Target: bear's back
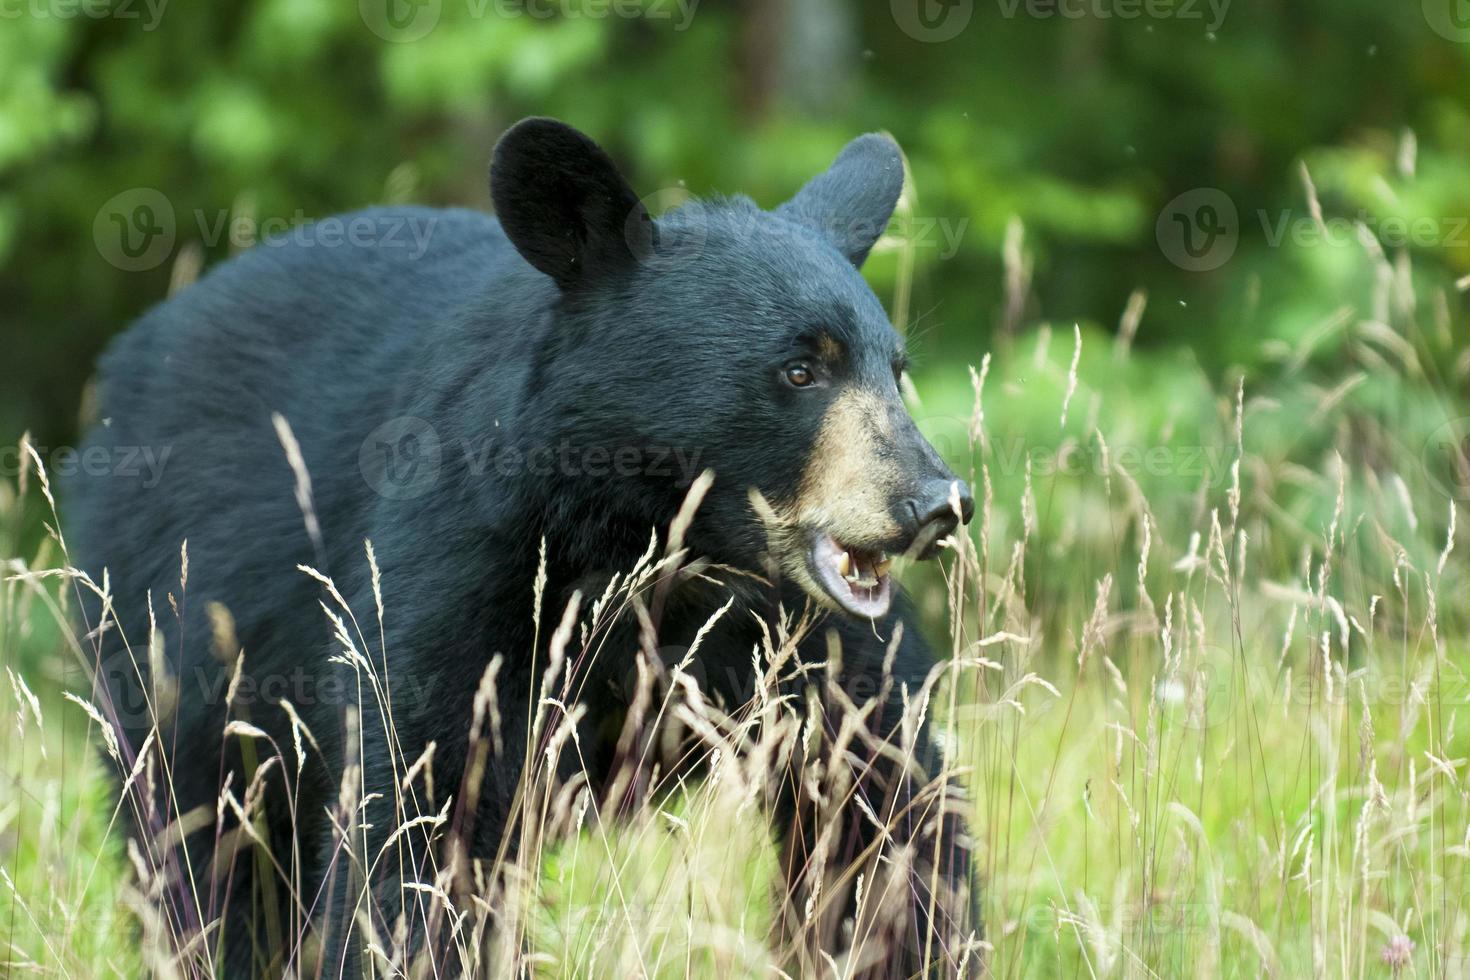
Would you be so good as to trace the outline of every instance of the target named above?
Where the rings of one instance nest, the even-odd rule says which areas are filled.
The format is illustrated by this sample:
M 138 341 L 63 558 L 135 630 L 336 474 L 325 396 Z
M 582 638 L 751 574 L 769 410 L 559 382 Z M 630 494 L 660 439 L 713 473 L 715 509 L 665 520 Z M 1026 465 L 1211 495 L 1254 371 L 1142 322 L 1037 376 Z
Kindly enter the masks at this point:
M 141 403 L 152 413 L 159 389 L 193 389 L 209 378 L 217 395 L 231 392 L 247 401 L 276 400 L 273 410 L 285 411 L 281 397 L 297 392 L 296 380 L 318 378 L 322 370 L 355 372 L 370 362 L 393 357 L 424 336 L 424 328 L 451 316 L 494 279 L 497 265 L 520 262 L 493 217 L 464 209 L 378 208 L 326 219 L 268 239 L 211 271 L 197 283 L 152 309 L 116 340 L 101 362 L 103 412 L 125 412 Z
M 274 420 L 278 414 L 288 424 L 314 488 L 315 515 L 330 552 L 351 547 L 359 556 L 379 498 L 364 486 L 359 453 L 377 427 L 400 415 L 426 381 L 423 364 L 499 358 L 503 374 L 533 342 L 532 317 L 486 319 L 475 314 L 503 299 L 517 310 L 533 309 L 549 294 L 549 281 L 529 268 L 510 246 L 493 217 L 465 210 L 394 208 L 357 212 L 293 230 L 214 268 L 197 283 L 149 311 L 113 344 L 101 363 L 98 422 L 83 448 L 108 458 L 107 467 L 84 468 L 67 489 L 74 561 L 99 580 L 103 566 L 109 570 L 119 618 L 136 653 L 147 647 L 146 596 L 158 607 L 179 588 L 181 545 L 189 542 L 189 635 L 208 636 L 207 624 L 196 619 L 209 601 L 225 602 L 255 651 L 301 644 L 303 623 L 284 609 L 313 611 L 315 589 L 295 565 L 331 566 L 313 545 L 297 497 L 297 479 Z M 498 350 L 475 352 L 463 324 L 496 334 Z M 165 614 L 158 625 L 171 637 L 176 628 Z

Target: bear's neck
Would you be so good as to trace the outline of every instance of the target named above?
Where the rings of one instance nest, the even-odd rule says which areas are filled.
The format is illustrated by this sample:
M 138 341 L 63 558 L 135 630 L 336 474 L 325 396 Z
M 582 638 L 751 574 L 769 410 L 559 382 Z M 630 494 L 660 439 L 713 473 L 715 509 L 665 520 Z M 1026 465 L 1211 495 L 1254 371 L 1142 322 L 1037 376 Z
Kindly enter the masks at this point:
M 611 605 L 623 607 L 630 576 L 637 569 L 637 598 L 660 634 L 659 642 L 679 642 L 678 635 L 700 627 L 733 597 L 741 609 L 758 614 L 776 608 L 780 599 L 754 577 L 732 572 L 711 573 L 701 554 L 689 553 L 678 565 L 660 564 L 666 555 L 668 531 L 683 497 L 658 501 L 634 491 L 624 494 L 620 485 L 557 487 L 543 483 L 509 533 L 520 533 L 525 577 L 516 581 L 517 589 L 539 577 L 541 542 L 545 542 L 545 582 L 541 612 L 543 643 L 575 593 L 580 595 L 584 615 L 616 579 L 619 591 Z M 754 619 L 737 611 L 726 619 L 741 621 L 753 627 Z M 618 509 L 611 503 L 637 499 L 642 506 Z

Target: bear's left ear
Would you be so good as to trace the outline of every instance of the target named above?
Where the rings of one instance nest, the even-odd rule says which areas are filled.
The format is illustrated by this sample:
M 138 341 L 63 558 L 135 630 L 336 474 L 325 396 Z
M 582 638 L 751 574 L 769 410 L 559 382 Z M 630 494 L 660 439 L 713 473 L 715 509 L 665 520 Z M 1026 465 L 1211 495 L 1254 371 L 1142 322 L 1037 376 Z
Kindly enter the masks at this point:
M 566 290 L 625 268 L 641 253 L 653 233 L 651 222 L 640 200 L 604 151 L 592 139 L 562 122 L 547 118 L 526 118 L 502 135 L 493 154 L 490 175 L 491 196 L 502 228 L 523 258 Z
M 856 266 L 860 267 L 887 225 L 903 188 L 904 172 L 902 154 L 896 142 L 885 134 L 870 133 L 856 138 L 846 146 L 827 171 L 813 178 L 790 200 L 777 209 L 778 214 L 818 230 Z

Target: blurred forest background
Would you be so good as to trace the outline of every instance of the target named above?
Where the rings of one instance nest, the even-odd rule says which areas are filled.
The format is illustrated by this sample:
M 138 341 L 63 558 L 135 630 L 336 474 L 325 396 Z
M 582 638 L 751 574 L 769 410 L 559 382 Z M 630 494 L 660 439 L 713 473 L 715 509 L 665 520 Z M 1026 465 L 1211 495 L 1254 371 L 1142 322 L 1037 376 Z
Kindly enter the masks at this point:
M 996 975 L 1470 976 L 1470 782 L 1466 781 L 1470 608 L 1464 507 L 1470 494 L 1470 6 L 1467 0 L 213 0 L 0 0 L 0 663 L 19 666 L 0 693 L 0 757 L 0 869 L 18 884 L 0 897 L 15 963 L 60 963 L 67 976 L 137 975 L 128 866 L 107 815 L 112 811 L 92 718 L 60 693 L 86 691 L 85 651 L 71 636 L 50 509 L 14 448 L 27 430 L 49 472 L 65 477 L 97 354 L 143 310 L 261 236 L 370 204 L 414 202 L 488 208 L 487 163 L 499 133 L 526 114 L 565 118 L 606 145 L 655 212 L 691 193 L 744 192 L 768 208 L 784 200 L 861 131 L 889 130 L 906 151 L 912 178 L 898 216 L 863 271 L 910 340 L 919 424 L 977 489 L 981 512 L 948 568 L 964 580 L 949 588 L 933 566 L 902 572 L 935 637 L 950 631 L 957 674 L 945 720 L 948 752 L 968 767 Z M 767 975 L 761 845 L 732 858 L 718 784 L 695 800 L 691 849 L 746 883 L 639 856 L 634 906 L 692 908 L 690 937 L 606 914 L 597 872 L 539 869 L 562 918 L 538 946 L 566 970 L 627 975 L 647 950 L 713 949 L 710 976 Z
M 919 367 L 976 362 L 1020 327 L 1042 320 L 1113 332 L 1134 290 L 1146 290 L 1149 310 L 1135 342 L 1144 352 L 1186 343 L 1212 379 L 1228 368 L 1265 372 L 1273 350 L 1292 349 L 1344 303 L 1367 307 L 1374 274 L 1361 248 L 1299 248 L 1276 233 L 1310 220 L 1300 164 L 1306 163 L 1328 220 L 1434 222 L 1406 243 L 1425 298 L 1470 272 L 1470 230 L 1445 216 L 1470 214 L 1470 24 L 1456 18 L 1456 1 L 1300 0 L 899 0 L 865 3 L 832 0 L 226 0 L 196 5 L 153 0 L 0 0 L 0 436 L 9 445 L 27 428 L 42 447 L 75 441 L 84 388 L 99 350 L 138 313 L 167 294 L 170 277 L 223 259 L 270 219 L 288 225 L 375 203 L 409 201 L 489 208 L 485 165 L 497 134 L 524 114 L 554 114 L 586 130 L 610 148 L 640 190 L 742 191 L 775 206 L 859 131 L 890 130 L 908 153 L 914 178 L 913 249 L 878 256 L 868 274 L 886 300 L 911 260 Z M 1237 214 L 1223 231 L 1233 252 L 1195 263 L 1167 246 L 1170 201 L 1202 187 L 1224 193 Z M 143 256 L 120 254 L 122 234 L 160 231 Z M 1206 235 L 1216 214 L 1185 199 Z

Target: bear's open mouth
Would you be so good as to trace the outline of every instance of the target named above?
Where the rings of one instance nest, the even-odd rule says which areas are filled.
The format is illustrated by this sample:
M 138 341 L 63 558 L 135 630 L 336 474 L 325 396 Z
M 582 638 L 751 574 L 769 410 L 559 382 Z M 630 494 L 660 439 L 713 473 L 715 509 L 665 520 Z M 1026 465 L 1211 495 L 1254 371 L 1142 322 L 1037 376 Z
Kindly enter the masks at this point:
M 878 618 L 887 613 L 891 600 L 891 582 L 889 574 L 892 558 L 883 552 L 858 549 L 841 543 L 827 533 L 815 532 L 810 559 L 817 581 L 833 601 L 847 613 L 868 618 Z

